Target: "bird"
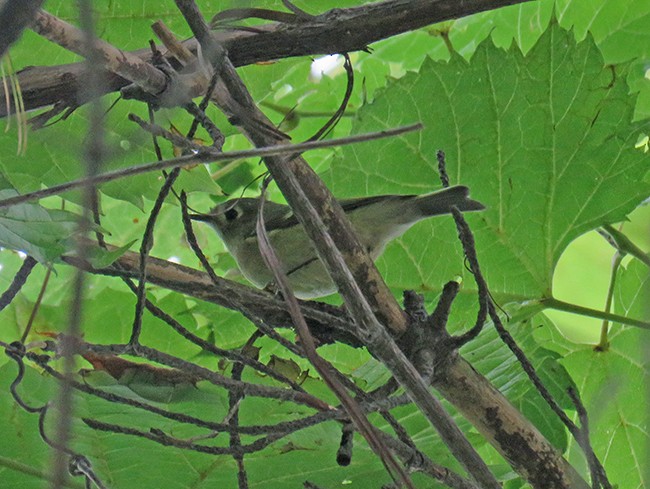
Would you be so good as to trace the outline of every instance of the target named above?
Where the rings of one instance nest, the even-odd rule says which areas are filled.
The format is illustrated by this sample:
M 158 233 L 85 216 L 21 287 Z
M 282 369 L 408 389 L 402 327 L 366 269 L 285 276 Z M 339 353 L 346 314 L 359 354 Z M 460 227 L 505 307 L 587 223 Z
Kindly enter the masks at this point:
M 373 260 L 377 259 L 390 241 L 402 235 L 417 222 L 433 216 L 450 213 L 453 206 L 462 211 L 478 211 L 485 208 L 483 204 L 469 198 L 469 188 L 460 185 L 421 195 L 384 195 L 338 200 L 362 244 Z M 295 295 L 301 299 L 311 299 L 330 295 L 338 290 L 318 256 L 315 248 L 289 206 L 272 202 L 264 202 L 264 220 L 267 233 Z M 206 223 L 214 229 L 236 261 L 240 270 L 246 279 L 258 288 L 271 288 L 274 282 L 274 276 L 267 266 L 259 250 L 256 229 L 256 224 L 259 208 L 259 198 L 245 198 L 241 197 L 219 204 L 208 213 L 190 214 L 190 219 Z

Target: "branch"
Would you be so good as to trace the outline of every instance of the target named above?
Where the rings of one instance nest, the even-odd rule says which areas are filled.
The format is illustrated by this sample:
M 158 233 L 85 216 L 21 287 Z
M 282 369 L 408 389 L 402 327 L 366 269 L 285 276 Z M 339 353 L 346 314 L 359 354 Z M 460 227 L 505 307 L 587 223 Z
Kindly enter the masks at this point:
M 149 256 L 147 263 L 147 274 L 148 282 L 171 290 L 233 310 L 243 312 L 252 317 L 262 318 L 268 325 L 278 328 L 288 328 L 292 323 L 283 300 L 268 292 L 256 289 L 224 279 L 219 279 L 215 284 L 208 274 L 194 269 Z M 336 307 L 313 301 L 300 301 L 302 311 L 313 334 L 322 342 L 340 341 L 354 347 L 360 347 L 361 343 L 353 334 L 353 327 L 347 315 Z M 119 277 L 136 278 L 139 272 L 140 262 L 140 253 L 127 252 L 106 268 L 95 268 L 87 262 L 72 256 L 64 256 L 62 261 L 94 274 Z
M 228 53 L 234 66 L 243 66 L 260 62 L 299 56 L 308 56 L 355 51 L 383 39 L 435 23 L 459 18 L 480 12 L 520 3 L 529 0 L 475 0 L 469 1 L 447 0 L 391 0 L 347 9 L 334 9 L 296 24 L 273 23 L 255 27 L 255 32 L 235 30 L 223 33 L 216 33 L 215 37 Z M 78 63 L 50 67 L 46 66 L 28 67 L 17 74 L 26 110 L 32 110 L 60 102 L 65 106 L 76 107 L 88 101 L 80 96 L 82 65 Z M 118 91 L 130 83 L 133 78 L 123 78 L 116 74 L 106 73 L 108 92 Z M 145 61 L 151 60 L 151 50 L 147 48 L 130 53 Z M 196 54 L 197 42 L 192 39 L 183 44 Z M 0 106 L 0 118 L 7 115 L 5 106 Z
M 0 311 L 7 307 L 22 288 L 26 282 L 32 270 L 38 263 L 33 257 L 27 256 L 20 268 L 13 278 L 11 283 L 7 289 L 0 296 Z
M 197 154 L 125 168 L 71 181 L 40 190 L 0 200 L 0 208 L 63 193 L 70 190 L 88 185 L 96 185 L 135 175 L 194 164 L 217 162 L 225 162 L 248 157 L 298 153 L 313 149 L 337 146 L 362 142 L 383 138 L 421 129 L 422 124 L 413 124 L 393 129 L 324 141 L 309 141 L 304 143 L 294 144 L 276 145 L 248 150 L 234 151 L 224 153 L 213 147 L 203 146 Z
M 286 275 L 282 270 L 282 265 L 271 243 L 265 227 L 263 210 L 267 180 L 263 187 L 257 219 L 256 231 L 259 242 L 259 249 L 268 268 L 272 270 L 277 285 L 283 296 L 304 350 L 308 358 L 328 387 L 336 396 L 344 407 L 360 433 L 366 440 L 371 448 L 378 456 L 395 482 L 399 481 L 409 489 L 416 489 L 410 477 L 383 442 L 378 430 L 372 425 L 358 403 L 348 392 L 333 372 L 334 368 L 331 364 L 317 353 L 314 339 L 309 330 L 304 317 L 301 313 L 297 298 L 294 295 Z
M 438 373 L 433 381 L 433 386 L 460 411 L 463 416 L 475 426 L 506 459 L 533 487 L 585 489 L 589 487 L 576 471 L 530 422 L 497 390 L 465 360 L 458 356 L 443 371 Z
M 371 352 L 387 365 L 395 377 L 404 387 L 427 418 L 439 432 L 450 449 L 476 481 L 484 488 L 499 488 L 499 484 L 459 429 L 429 390 L 427 385 L 389 335 L 388 330 L 398 335 L 406 330 L 406 318 L 365 250 L 360 244 L 340 206 L 317 175 L 301 157 L 269 157 L 265 159 L 267 167 L 313 243 L 319 255 L 337 286 L 355 323 L 357 334 L 361 336 Z M 272 126 L 264 114 L 260 112 L 220 45 L 216 43 L 191 0 L 176 0 L 195 36 L 201 42 L 203 55 L 211 61 L 219 80 L 215 95 L 215 101 L 222 111 L 239 125 L 244 135 L 257 146 L 269 146 L 282 141 L 282 134 L 264 130 Z
M 95 38 L 93 48 L 100 52 L 104 63 L 104 68 L 113 73 L 120 75 L 137 84 L 145 90 L 155 95 L 160 93 L 167 87 L 167 79 L 163 73 L 133 54 L 119 50 L 108 43 Z M 40 9 L 36 14 L 32 28 L 35 32 L 53 42 L 71 51 L 84 57 L 88 56 L 88 46 L 83 32 L 76 27 Z

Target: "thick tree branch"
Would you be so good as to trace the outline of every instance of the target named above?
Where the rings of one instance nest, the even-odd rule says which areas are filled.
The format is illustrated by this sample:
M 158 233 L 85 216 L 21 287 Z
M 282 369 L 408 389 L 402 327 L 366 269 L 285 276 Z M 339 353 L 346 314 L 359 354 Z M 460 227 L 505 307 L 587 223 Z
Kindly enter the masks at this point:
M 270 157 L 265 160 L 267 167 L 312 241 L 320 257 L 338 288 L 355 323 L 357 336 L 361 336 L 371 352 L 384 362 L 407 391 L 426 417 L 439 432 L 452 452 L 476 481 L 484 488 L 498 488 L 499 484 L 459 429 L 430 391 L 422 378 L 389 335 L 388 331 L 398 335 L 406 330 L 406 319 L 370 258 L 361 245 L 343 211 L 321 180 L 301 157 Z M 284 139 L 282 134 L 263 129 L 272 126 L 264 114 L 259 111 L 223 50 L 210 34 L 194 3 L 190 0 L 176 0 L 195 36 L 201 42 L 203 55 L 211 61 L 220 81 L 214 94 L 216 104 L 232 119 L 236 121 L 246 137 L 258 146 L 278 144 Z
M 167 80 L 164 74 L 137 56 L 120 50 L 101 40 L 96 39 L 93 48 L 101 55 L 104 67 L 111 72 L 122 76 L 137 84 L 145 90 L 153 94 L 159 94 L 166 88 Z M 36 14 L 32 29 L 45 38 L 77 54 L 84 56 L 88 56 L 88 47 L 82 31 L 78 28 L 40 9 Z
M 207 274 L 201 271 L 149 256 L 147 263 L 147 275 L 149 283 L 234 310 L 244 312 L 249 316 L 261 318 L 270 326 L 284 328 L 291 326 L 291 318 L 282 299 L 272 294 L 221 278 L 216 285 Z M 301 301 L 301 309 L 314 335 L 321 341 L 328 343 L 335 340 L 357 347 L 362 345 L 353 335 L 353 328 L 349 318 L 339 308 L 325 304 L 312 301 Z M 110 276 L 137 278 L 140 264 L 140 255 L 134 252 L 127 252 L 119 258 L 110 266 L 99 269 L 73 256 L 64 256 L 63 260 L 73 266 L 82 268 L 91 273 Z
M 520 0 L 389 0 L 347 9 L 335 9 L 294 24 L 273 23 L 256 27 L 256 32 L 232 31 L 215 34 L 216 39 L 224 48 L 234 66 L 242 66 L 264 61 L 275 60 L 290 57 L 347 52 L 362 49 L 376 41 L 435 23 L 527 1 Z M 26 110 L 31 110 L 48 106 L 57 102 L 64 106 L 76 107 L 88 101 L 81 93 L 80 78 L 83 66 L 79 63 L 49 67 L 45 66 L 27 67 L 17 74 Z M 112 92 L 117 91 L 134 81 L 107 72 L 107 91 Z M 148 62 L 151 58 L 151 49 L 142 49 L 131 53 Z M 192 39 L 184 44 L 196 54 L 196 41 Z M 0 118 L 7 115 L 5 106 L 0 106 Z
M 540 482 L 552 472 L 558 476 L 555 486 L 535 486 L 540 487 L 565 487 L 586 488 L 585 483 L 531 423 L 462 358 L 454 357 L 448 362 L 437 363 L 433 386 L 448 400 L 516 467 L 530 480 Z M 150 283 L 231 309 L 243 312 L 249 317 L 257 316 L 273 327 L 287 327 L 291 325 L 291 320 L 283 300 L 267 292 L 222 279 L 216 286 L 206 273 L 177 264 L 150 257 L 147 263 L 147 275 Z M 355 328 L 350 318 L 338 308 L 313 301 L 301 301 L 301 309 L 313 334 L 322 341 L 340 341 L 357 347 L 362 345 L 352 333 Z M 138 276 L 139 253 L 127 252 L 112 265 L 103 269 L 96 269 L 72 257 L 64 257 L 65 261 L 75 266 L 80 266 L 92 273 L 113 276 Z
M 464 360 L 459 356 L 434 378 L 433 385 L 446 398 L 452 401 L 466 419 L 472 423 L 527 481 L 535 488 L 560 489 L 564 488 L 581 489 L 589 489 L 588 485 L 577 472 L 529 421 L 513 406 L 482 376 L 477 372 Z

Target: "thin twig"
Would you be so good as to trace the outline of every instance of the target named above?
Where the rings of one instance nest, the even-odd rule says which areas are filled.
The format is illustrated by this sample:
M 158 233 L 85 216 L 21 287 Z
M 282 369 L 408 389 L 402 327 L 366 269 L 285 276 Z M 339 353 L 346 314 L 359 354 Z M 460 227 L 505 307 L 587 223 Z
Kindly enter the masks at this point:
M 393 136 L 422 129 L 422 124 L 418 123 L 393 129 L 322 141 L 313 141 L 304 143 L 279 145 L 247 150 L 227 152 L 221 152 L 211 147 L 202 147 L 198 153 L 164 161 L 151 163 L 104 173 L 96 176 L 78 179 L 45 189 L 5 199 L 0 200 L 0 208 L 60 194 L 67 191 L 87 185 L 98 185 L 130 176 L 171 168 L 195 164 L 230 161 L 244 158 L 301 153 L 310 150 L 359 143 Z
M 289 284 L 287 276 L 282 270 L 282 266 L 276 253 L 270 242 L 265 226 L 264 217 L 265 190 L 268 180 L 266 180 L 261 193 L 256 229 L 260 252 L 267 266 L 273 273 L 276 284 L 282 293 L 307 356 L 328 386 L 341 402 L 350 416 L 359 431 L 364 437 L 373 451 L 378 455 L 391 476 L 398 479 L 409 488 L 415 488 L 410 478 L 382 441 L 375 428 L 369 421 L 359 406 L 333 374 L 334 367 L 316 352 L 316 345 L 302 314 L 296 298 Z
M 328 134 L 345 113 L 347 107 L 353 91 L 354 85 L 354 72 L 349 55 L 345 52 L 344 57 L 344 67 L 347 77 L 346 90 L 340 105 L 333 115 L 329 119 L 315 134 L 308 139 L 310 141 L 315 141 Z
M 0 297 L 0 311 L 7 307 L 22 288 L 26 282 L 31 272 L 38 262 L 32 256 L 27 256 L 7 289 L 3 293 Z
M 134 346 L 138 344 L 141 331 L 142 321 L 142 315 L 145 307 L 146 283 L 147 271 L 146 267 L 148 255 L 153 242 L 153 233 L 156 221 L 164 201 L 172 188 L 173 184 L 180 174 L 180 168 L 175 168 L 167 177 L 161 189 L 150 213 L 142 240 L 140 251 L 140 259 L 139 278 L 134 319 L 131 336 L 129 343 Z
M 568 390 L 568 394 L 574 405 L 580 421 L 580 431 L 574 435 L 576 440 L 586 456 L 592 479 L 592 483 L 595 489 L 599 489 L 601 486 L 605 489 L 612 489 L 612 486 L 607 477 L 604 467 L 596 455 L 591 444 L 590 437 L 588 414 L 576 390 L 571 387 Z
M 473 234 L 462 214 L 457 208 L 452 208 L 452 213 L 465 254 L 475 281 L 477 285 L 480 308 L 476 324 L 470 331 L 453 339 L 458 348 L 478 335 L 482 328 L 485 320 L 485 312 L 489 315 L 500 338 L 509 348 L 534 386 L 549 406 L 574 437 L 586 455 L 591 467 L 594 460 L 600 465 L 591 447 L 583 443 L 585 435 L 583 429 L 578 428 L 562 409 L 541 380 L 533 365 L 504 326 L 499 315 L 495 304 L 491 297 L 487 282 L 482 274 L 478 261 L 475 243 Z M 439 169 L 443 183 L 448 185 L 444 152 L 438 151 Z
M 272 434 L 257 440 L 249 444 L 236 447 L 222 447 L 201 445 L 169 436 L 159 430 L 155 430 L 145 431 L 120 425 L 102 422 L 91 418 L 82 418 L 84 423 L 95 430 L 134 436 L 150 440 L 166 446 L 172 446 L 178 448 L 214 455 L 227 455 L 253 453 L 258 452 L 262 450 L 279 439 L 280 435 Z
M 138 345 L 135 350 L 129 345 L 94 345 L 85 343 L 83 347 L 90 351 L 107 354 L 131 354 L 165 366 L 177 369 L 193 377 L 204 379 L 214 385 L 228 389 L 236 389 L 249 396 L 286 400 L 307 406 L 317 410 L 326 410 L 333 409 L 330 405 L 313 395 L 305 392 L 300 392 L 289 389 L 260 385 L 247 382 L 237 382 L 221 374 L 166 353 L 143 345 Z
M 41 285 L 40 290 L 29 317 L 27 324 L 23 333 L 20 340 L 23 344 L 25 342 L 30 332 L 35 318 L 39 310 L 52 273 L 52 269 L 51 267 L 46 270 L 45 276 Z
M 202 146 L 192 141 L 192 139 L 177 134 L 167 130 L 156 124 L 144 120 L 135 114 L 131 113 L 127 116 L 129 120 L 136 123 L 144 130 L 150 133 L 154 137 L 161 137 L 167 140 L 177 147 L 186 150 L 197 152 L 202 151 Z M 161 154 L 158 161 L 163 161 Z

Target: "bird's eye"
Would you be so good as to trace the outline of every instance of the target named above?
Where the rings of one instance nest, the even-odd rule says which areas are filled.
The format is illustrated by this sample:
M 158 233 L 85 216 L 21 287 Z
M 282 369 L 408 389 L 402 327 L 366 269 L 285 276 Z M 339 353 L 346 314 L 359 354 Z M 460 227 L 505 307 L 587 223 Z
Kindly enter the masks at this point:
M 234 208 L 229 208 L 231 209 L 226 210 L 224 214 L 225 217 L 227 221 L 231 221 L 235 220 L 238 216 L 239 215 L 238 211 Z

